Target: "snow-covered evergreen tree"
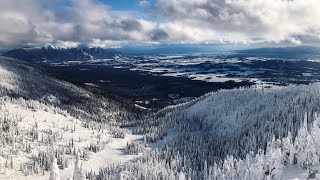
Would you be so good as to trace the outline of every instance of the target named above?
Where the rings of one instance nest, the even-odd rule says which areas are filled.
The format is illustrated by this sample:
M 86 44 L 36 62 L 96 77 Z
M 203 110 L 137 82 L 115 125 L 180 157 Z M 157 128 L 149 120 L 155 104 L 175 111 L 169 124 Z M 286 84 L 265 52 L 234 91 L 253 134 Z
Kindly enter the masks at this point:
M 51 165 L 50 174 L 49 180 L 60 180 L 60 176 L 59 169 L 57 164 L 57 160 L 58 159 L 54 158 Z
M 183 172 L 180 172 L 178 178 L 178 180 L 186 180 L 185 175 Z
M 290 133 L 289 131 L 287 137 L 283 138 L 282 145 L 283 154 L 284 158 L 284 164 L 287 165 L 291 165 L 293 163 L 294 155 L 294 149 L 292 137 L 291 131 Z
M 75 163 L 73 175 L 73 180 L 85 180 L 85 177 L 81 171 L 80 159 L 80 155 L 81 154 L 77 153 Z

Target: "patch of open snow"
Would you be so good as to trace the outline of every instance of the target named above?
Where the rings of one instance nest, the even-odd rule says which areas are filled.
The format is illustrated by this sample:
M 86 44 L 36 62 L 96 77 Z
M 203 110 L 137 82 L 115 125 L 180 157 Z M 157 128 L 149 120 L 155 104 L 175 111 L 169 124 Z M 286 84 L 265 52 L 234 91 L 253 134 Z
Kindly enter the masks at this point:
M 91 59 L 89 60 L 94 60 L 94 57 L 88 53 L 83 51 L 83 54 L 88 57 Z
M 113 68 L 117 69 L 121 69 L 126 67 L 124 66 L 113 66 Z M 130 68 L 130 70 L 131 70 L 131 69 Z
M 191 75 L 187 76 L 193 80 L 197 80 L 211 82 L 224 82 L 231 81 L 240 82 L 245 79 L 243 78 L 231 78 L 225 77 L 224 78 L 225 74 L 189 74 Z
M 291 166 L 287 167 L 287 168 L 284 173 L 282 177 L 283 180 L 304 180 L 308 179 L 307 176 L 307 170 L 303 170 L 301 167 L 295 165 Z
M 138 156 L 136 155 L 126 155 L 125 152 L 124 153 L 127 143 L 138 141 L 142 142 L 143 138 L 143 136 L 142 135 L 138 135 L 126 134 L 124 139 L 120 139 L 114 140 L 111 143 L 107 144 L 103 150 L 97 153 L 95 153 L 91 155 L 89 160 L 84 162 L 83 161 L 82 167 L 88 171 L 92 170 L 93 172 L 98 173 L 99 172 L 99 168 L 105 167 L 109 165 L 120 163 L 125 163 L 131 160 L 136 157 Z
M 172 99 L 175 99 L 180 97 L 180 94 L 176 93 L 177 94 L 172 93 L 167 95 L 169 96 L 168 97 Z
M 98 82 L 103 83 L 110 83 L 112 81 L 108 80 L 98 80 Z
M 302 76 L 306 77 L 310 77 L 314 75 L 311 73 L 302 73 Z
M 44 96 L 40 99 L 43 100 L 48 101 L 55 104 L 60 104 L 61 102 L 57 97 L 51 94 L 49 94 Z
M 167 134 L 162 140 L 158 140 L 158 141 L 149 145 L 152 148 L 158 148 L 158 149 L 160 148 L 169 141 L 176 137 L 177 135 L 177 131 L 175 129 L 171 128 L 170 128 L 168 129 L 167 130 Z
M 135 101 L 136 103 L 143 104 L 150 104 L 150 101 L 149 100 L 145 100 L 143 101 Z
M 176 72 L 174 73 L 168 73 L 162 74 L 162 76 L 175 77 L 176 77 L 186 76 L 188 74 L 185 72 Z
M 133 104 L 136 105 L 134 106 L 144 110 L 151 110 L 151 109 L 141 106 L 137 104 Z
M 169 72 L 173 70 L 172 69 L 166 68 L 153 68 L 149 70 L 148 71 L 148 72 L 157 73 Z
M 87 86 L 97 87 L 99 86 L 93 83 L 83 83 Z

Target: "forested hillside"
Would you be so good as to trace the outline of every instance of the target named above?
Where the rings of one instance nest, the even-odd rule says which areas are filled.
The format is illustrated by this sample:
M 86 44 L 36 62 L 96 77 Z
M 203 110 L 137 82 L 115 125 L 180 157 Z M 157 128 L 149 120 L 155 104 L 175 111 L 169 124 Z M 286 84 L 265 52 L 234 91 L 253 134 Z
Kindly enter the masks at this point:
M 157 150 L 151 151 L 135 161 L 124 166 L 114 168 L 102 169 L 97 177 L 107 179 L 114 179 L 114 172 L 119 172 L 123 179 L 283 179 L 296 172 L 302 172 L 298 176 L 303 179 L 318 177 L 320 141 L 318 137 L 320 119 L 318 115 L 320 104 L 320 83 L 306 86 L 295 86 L 267 89 L 260 88 L 240 89 L 210 93 L 191 102 L 166 108 L 159 112 L 155 118 L 151 118 L 145 121 L 142 126 L 136 129 L 136 133 L 146 133 L 146 141 L 154 142 L 165 137 L 169 129 L 175 129 L 175 138 Z
M 8 96 L 16 98 L 23 97 L 21 98 L 35 100 L 43 102 L 47 104 L 54 105 L 62 109 L 66 110 L 74 116 L 80 116 L 86 119 L 90 119 L 94 121 L 106 121 L 117 120 L 117 121 L 134 119 L 135 114 L 129 112 L 132 111 L 139 111 L 139 109 L 132 106 L 128 106 L 129 102 L 123 102 L 93 94 L 88 91 L 66 82 L 58 80 L 37 67 L 25 63 L 14 59 L 4 57 L 0 57 L 1 72 L 0 76 L 1 76 L 0 90 L 2 96 Z M 108 116 L 113 116 L 109 120 Z

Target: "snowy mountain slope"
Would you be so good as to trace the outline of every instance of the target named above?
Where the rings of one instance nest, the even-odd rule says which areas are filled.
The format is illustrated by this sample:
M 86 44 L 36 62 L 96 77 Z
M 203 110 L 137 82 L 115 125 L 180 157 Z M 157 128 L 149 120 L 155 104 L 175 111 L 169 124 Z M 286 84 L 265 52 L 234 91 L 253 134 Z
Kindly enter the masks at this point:
M 49 170 L 54 157 L 56 157 L 62 180 L 72 177 L 75 157 L 78 152 L 80 153 L 83 173 L 87 171 L 97 172 L 102 168 L 110 164 L 117 164 L 126 162 L 136 157 L 139 151 L 134 150 L 143 139 L 141 135 L 133 135 L 126 129 L 119 128 L 120 125 L 128 123 L 134 122 L 135 118 L 135 114 L 122 106 L 120 102 L 93 94 L 88 91 L 66 82 L 58 80 L 47 74 L 42 70 L 20 61 L 10 58 L 0 57 L 0 179 L 49 179 Z M 130 144 L 131 149 L 127 150 Z
M 206 130 L 222 136 L 229 136 L 236 132 L 245 130 L 249 128 L 250 124 L 257 127 L 270 121 L 280 122 L 285 121 L 293 121 L 289 123 L 297 123 L 297 126 L 301 125 L 299 119 L 303 119 L 304 112 L 308 112 L 309 116 L 312 117 L 314 112 L 319 112 L 320 101 L 319 94 L 320 83 L 309 85 L 267 88 L 249 88 L 229 90 L 210 93 L 189 102 L 174 106 L 169 106 L 158 112 L 158 115 L 153 120 L 158 122 L 164 119 L 170 119 L 164 123 L 167 125 L 176 126 L 169 123 L 186 122 L 193 122 L 193 124 L 201 126 L 201 130 Z
M 136 133 L 146 133 L 147 142 L 153 142 L 166 136 L 169 127 L 177 130 L 176 138 L 166 144 L 162 147 L 127 165 L 119 170 L 125 179 L 139 179 L 143 177 L 147 179 L 178 179 L 182 176 L 187 179 L 262 179 L 315 178 L 319 178 L 320 166 L 319 160 L 320 148 L 319 130 L 320 119 L 318 115 L 320 111 L 320 83 L 309 85 L 292 86 L 266 89 L 262 88 L 255 88 L 237 89 L 208 94 L 192 101 L 175 106 L 168 107 L 159 112 L 154 118 L 147 119 L 142 126 L 136 129 Z M 109 168 L 99 174 L 102 179 L 112 179 L 114 168 Z
M 49 174 L 46 170 L 46 157 L 50 163 L 52 153 L 58 154 L 58 164 L 60 168 L 61 178 L 64 179 L 71 177 L 73 172 L 74 152 L 78 150 L 81 154 L 82 168 L 83 172 L 92 170 L 97 172 L 101 168 L 110 164 L 124 162 L 134 158 L 136 155 L 125 155 L 121 149 L 126 149 L 127 143 L 141 139 L 141 136 L 126 134 L 124 139 L 114 138 L 110 132 L 112 128 L 105 125 L 97 129 L 85 127 L 82 121 L 71 116 L 67 112 L 51 106 L 36 101 L 22 100 L 24 99 L 13 100 L 7 97 L 0 99 L 1 104 L 0 111 L 0 125 L 3 131 L 0 136 L 1 141 L 0 152 L 1 150 L 0 161 L 0 179 L 48 179 Z M 33 108 L 28 107 L 31 103 Z M 8 130 L 3 130 L 6 126 Z M 4 125 L 9 124 L 9 126 Z
M 288 130 L 295 132 L 300 126 L 304 113 L 308 114 L 308 121 L 312 122 L 315 112 L 320 112 L 320 84 L 316 83 L 308 86 L 290 86 L 281 88 L 277 87 L 269 89 L 258 89 L 252 88 L 228 90 L 229 91 L 221 91 L 217 93 L 210 93 L 192 102 L 180 105 L 168 111 L 174 111 L 169 113 L 165 116 L 174 117 L 173 120 L 192 122 L 198 125 L 202 131 L 207 131 L 215 135 L 225 137 L 223 138 L 237 136 L 242 133 L 252 132 L 252 130 L 262 130 L 265 137 L 269 130 L 276 135 L 282 137 L 286 135 Z M 277 126 L 278 130 L 274 131 Z
M 42 62 L 47 63 L 57 62 L 70 61 L 83 61 L 95 59 L 101 59 L 112 58 L 116 56 L 120 55 L 120 53 L 112 49 L 104 48 L 92 48 L 86 47 L 68 48 L 52 46 L 42 46 L 40 47 L 26 48 L 14 49 L 7 52 L 2 55 L 8 57 L 9 57 L 25 61 L 31 63 L 38 63 Z
M 139 110 L 133 106 L 129 107 L 124 108 L 125 102 L 120 102 L 107 98 L 95 95 L 70 83 L 58 80 L 48 75 L 44 71 L 18 60 L 4 57 L 0 57 L 0 87 L 2 87 L 0 90 L 1 96 L 6 95 L 14 97 L 21 97 L 28 99 L 38 100 L 58 107 L 66 110 L 74 116 L 78 116 L 84 119 L 90 119 L 96 121 L 110 121 L 108 122 L 124 119 L 126 120 L 135 118 L 135 114 L 128 112 L 131 111 Z
M 229 136 L 236 132 L 246 129 L 250 124 L 261 123 L 265 122 L 277 117 L 277 121 L 282 121 L 282 118 L 294 118 L 292 117 L 281 117 L 281 114 L 293 116 L 299 116 L 296 118 L 301 119 L 305 111 L 320 112 L 320 98 L 316 97 L 320 94 L 319 84 L 314 85 L 306 86 L 291 86 L 284 88 L 260 89 L 262 90 L 252 89 L 237 90 L 227 91 L 223 91 L 213 94 L 185 109 L 181 113 L 185 115 L 188 120 L 196 119 L 208 129 L 214 130 L 214 133 L 220 134 L 224 136 Z

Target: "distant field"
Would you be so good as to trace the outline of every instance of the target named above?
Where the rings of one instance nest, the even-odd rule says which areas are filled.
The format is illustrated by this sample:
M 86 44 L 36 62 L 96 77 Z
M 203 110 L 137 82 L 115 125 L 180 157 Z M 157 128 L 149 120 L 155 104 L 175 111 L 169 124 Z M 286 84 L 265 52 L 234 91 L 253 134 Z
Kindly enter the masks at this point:
M 213 82 L 198 81 L 192 80 L 186 77 L 181 77 L 159 76 L 138 71 L 134 71 L 127 69 L 117 68 L 99 65 L 72 65 L 68 66 L 51 66 L 47 67 L 48 70 L 59 78 L 81 85 L 92 91 L 108 96 L 111 94 L 115 94 L 121 97 L 131 99 L 138 105 L 142 107 L 154 109 L 162 108 L 175 102 L 178 102 L 188 100 L 184 98 L 191 98 L 200 96 L 208 92 L 215 91 L 219 89 L 231 89 L 236 87 L 253 85 L 254 83 L 247 81 L 238 82 L 230 81 L 213 83 Z
M 158 109 L 174 103 L 181 102 L 187 99 L 198 97 L 206 93 L 222 89 L 230 89 L 245 86 L 257 85 L 265 87 L 294 84 L 308 84 L 312 82 L 318 82 L 320 79 L 320 63 L 315 60 L 304 60 L 257 57 L 244 57 L 233 54 L 223 55 L 197 55 L 189 56 L 185 55 L 169 56 L 141 56 L 125 57 L 109 59 L 82 61 L 70 61 L 50 64 L 45 66 L 51 73 L 60 78 L 83 86 L 97 93 L 107 95 L 114 94 L 121 97 L 131 99 L 136 103 L 137 107 L 154 109 Z

